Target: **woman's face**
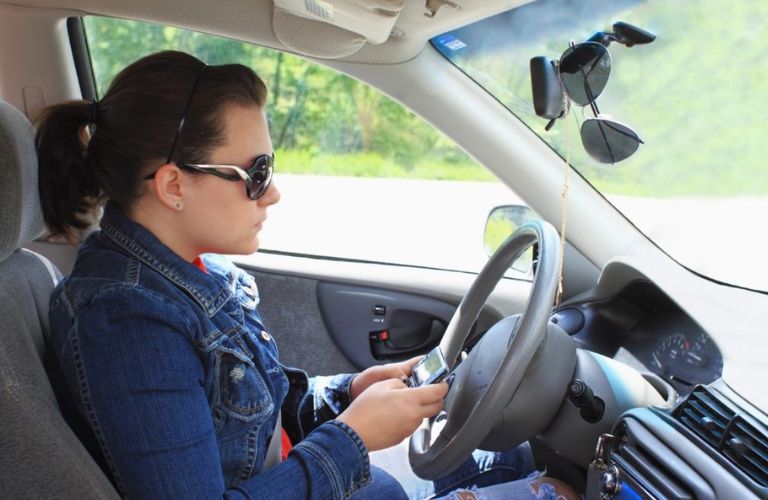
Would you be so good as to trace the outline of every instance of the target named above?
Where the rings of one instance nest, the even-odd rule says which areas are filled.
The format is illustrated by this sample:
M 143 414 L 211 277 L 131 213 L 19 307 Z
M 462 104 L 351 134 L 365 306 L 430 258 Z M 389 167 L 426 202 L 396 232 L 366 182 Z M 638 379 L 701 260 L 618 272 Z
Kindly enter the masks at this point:
M 191 187 L 184 195 L 184 212 L 181 223 L 188 227 L 183 230 L 190 238 L 189 242 L 199 253 L 248 254 L 255 252 L 259 246 L 259 233 L 267 217 L 267 208 L 280 200 L 280 194 L 273 181 L 267 192 L 257 200 L 248 199 L 244 181 L 231 181 L 207 174 L 185 172 L 185 176 L 194 177 Z M 273 152 L 266 120 L 261 109 L 255 106 L 229 105 L 224 112 L 224 144 L 213 150 L 209 160 L 209 164 L 228 164 L 248 168 L 257 156 Z

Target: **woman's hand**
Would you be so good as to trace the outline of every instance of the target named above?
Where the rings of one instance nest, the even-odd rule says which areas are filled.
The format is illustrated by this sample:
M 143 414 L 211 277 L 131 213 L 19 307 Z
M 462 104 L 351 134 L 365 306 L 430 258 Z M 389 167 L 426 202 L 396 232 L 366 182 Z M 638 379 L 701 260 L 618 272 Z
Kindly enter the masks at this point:
M 348 425 L 357 432 L 369 451 L 373 451 L 393 446 L 412 434 L 424 419 L 436 415 L 443 407 L 443 399 L 448 391 L 448 386 L 445 382 L 413 388 L 406 386 L 403 381 L 397 378 L 389 378 L 369 385 L 337 419 Z
M 375 366 L 371 367 L 356 375 L 350 385 L 349 393 L 352 402 L 364 391 L 373 384 L 377 382 L 389 379 L 396 379 L 401 380 L 411 376 L 413 366 L 424 356 L 417 356 L 406 361 Z

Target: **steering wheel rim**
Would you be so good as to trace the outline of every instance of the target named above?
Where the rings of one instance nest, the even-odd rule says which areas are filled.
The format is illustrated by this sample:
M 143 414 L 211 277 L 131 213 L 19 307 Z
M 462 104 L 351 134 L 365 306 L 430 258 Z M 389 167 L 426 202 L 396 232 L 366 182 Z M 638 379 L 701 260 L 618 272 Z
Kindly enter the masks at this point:
M 440 345 L 449 367 L 453 369 L 467 336 L 491 293 L 508 268 L 528 247 L 538 242 L 538 263 L 525 312 L 515 325 L 515 333 L 511 338 L 505 355 L 491 382 L 464 421 L 456 423 L 448 416 L 448 423 L 436 437 L 432 436 L 434 419 L 425 419 L 421 426 L 410 438 L 409 461 L 415 473 L 422 478 L 434 480 L 458 467 L 482 441 L 493 423 L 494 418 L 511 399 L 522 381 L 527 368 L 545 336 L 558 284 L 560 249 L 557 232 L 552 225 L 544 221 L 531 221 L 522 226 L 506 240 L 490 258 L 479 274 L 458 307 L 447 328 Z

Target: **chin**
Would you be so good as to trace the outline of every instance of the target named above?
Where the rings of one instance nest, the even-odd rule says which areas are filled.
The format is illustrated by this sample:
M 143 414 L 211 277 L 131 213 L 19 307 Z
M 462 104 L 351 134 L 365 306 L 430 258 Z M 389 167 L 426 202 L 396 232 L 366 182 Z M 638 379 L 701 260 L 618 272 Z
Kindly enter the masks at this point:
M 258 250 L 260 246 L 260 242 L 258 238 L 254 238 L 252 241 L 247 244 L 243 245 L 242 250 L 239 254 L 248 255 L 254 253 Z
M 228 244 L 221 244 L 211 247 L 207 252 L 226 255 L 249 255 L 255 253 L 258 249 L 260 245 L 258 238 L 254 238 L 253 240 L 244 242 L 231 242 Z

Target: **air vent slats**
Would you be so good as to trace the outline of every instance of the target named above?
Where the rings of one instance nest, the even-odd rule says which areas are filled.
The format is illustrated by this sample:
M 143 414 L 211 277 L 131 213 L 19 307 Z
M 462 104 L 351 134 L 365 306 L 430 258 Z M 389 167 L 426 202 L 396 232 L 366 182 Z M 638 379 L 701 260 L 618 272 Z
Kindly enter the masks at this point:
M 724 452 L 731 460 L 742 466 L 751 477 L 762 484 L 768 484 L 768 438 L 740 417 L 736 417 L 725 445 Z
M 642 477 L 649 482 L 651 487 L 659 491 L 663 497 L 684 500 L 695 498 L 690 491 L 669 471 L 668 467 L 658 461 L 639 446 L 626 446 L 621 449 L 619 456 L 626 461 L 625 467 L 634 470 L 638 475 L 638 477 Z
M 709 413 L 715 412 L 718 416 L 727 421 L 733 416 L 733 412 L 723 406 L 718 402 L 714 400 L 708 395 L 705 393 L 701 393 L 697 395 L 702 402 L 692 401 L 693 404 L 702 411 L 706 411 Z
M 703 439 L 726 457 L 748 476 L 764 487 L 768 486 L 768 436 L 760 429 L 754 426 L 704 387 L 698 387 L 689 396 L 674 412 L 675 417 L 683 424 Z
M 691 396 L 682 409 L 680 418 L 688 427 L 693 429 L 700 435 L 710 444 L 717 447 L 721 441 L 728 423 L 733 416 L 732 412 L 729 412 L 713 402 L 711 398 L 696 393 L 696 397 Z
M 756 446 L 755 451 L 761 453 L 765 450 L 768 450 L 768 437 L 763 435 L 748 424 L 742 420 L 738 420 L 734 425 L 732 432 L 734 436 L 744 441 L 752 442 Z M 768 451 L 762 455 L 768 460 Z

